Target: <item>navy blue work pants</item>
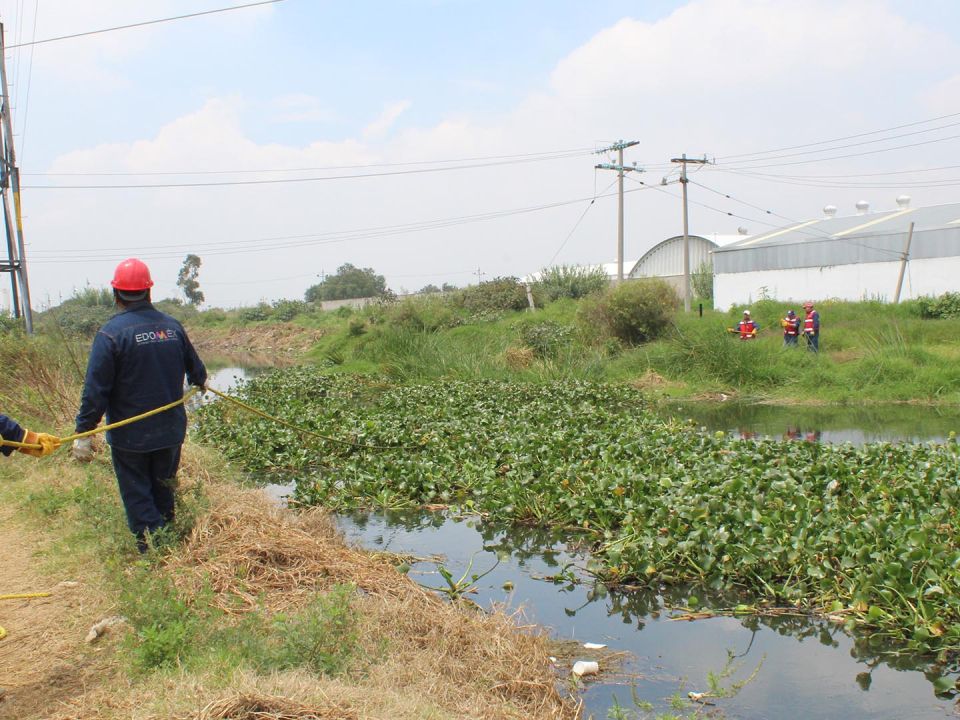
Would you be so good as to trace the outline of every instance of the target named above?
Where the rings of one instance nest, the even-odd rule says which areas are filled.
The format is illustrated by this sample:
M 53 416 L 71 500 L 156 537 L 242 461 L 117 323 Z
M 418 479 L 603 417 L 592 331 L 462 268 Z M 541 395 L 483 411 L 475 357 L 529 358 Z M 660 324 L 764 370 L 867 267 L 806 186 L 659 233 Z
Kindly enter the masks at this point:
M 111 447 L 112 460 L 126 514 L 129 529 L 142 542 L 147 532 L 154 532 L 173 520 L 175 507 L 175 479 L 180 461 L 181 450 L 179 446 L 146 452 L 132 452 Z

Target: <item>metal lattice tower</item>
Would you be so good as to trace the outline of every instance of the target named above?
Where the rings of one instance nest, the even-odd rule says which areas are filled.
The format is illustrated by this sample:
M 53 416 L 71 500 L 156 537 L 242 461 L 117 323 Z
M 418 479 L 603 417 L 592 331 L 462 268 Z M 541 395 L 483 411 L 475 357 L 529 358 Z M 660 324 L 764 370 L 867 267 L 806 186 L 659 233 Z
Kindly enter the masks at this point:
M 15 156 L 15 141 L 13 133 L 9 89 L 6 66 L 4 28 L 0 22 L 0 83 L 2 87 L 2 101 L 0 105 L 0 137 L 2 149 L 0 160 L 0 191 L 2 202 L 7 250 L 7 261 L 0 260 L 0 272 L 11 273 L 11 307 L 15 318 L 23 317 L 27 333 L 33 333 L 33 324 L 23 236 L 20 196 L 20 178 Z M 9 199 L 13 194 L 13 208 Z

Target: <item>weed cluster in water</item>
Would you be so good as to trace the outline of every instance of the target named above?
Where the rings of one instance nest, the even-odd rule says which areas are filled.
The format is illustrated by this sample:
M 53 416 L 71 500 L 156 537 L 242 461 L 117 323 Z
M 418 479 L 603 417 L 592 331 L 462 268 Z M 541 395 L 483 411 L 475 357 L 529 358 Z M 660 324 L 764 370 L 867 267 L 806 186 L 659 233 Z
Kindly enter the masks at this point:
M 261 420 L 234 414 L 227 406 L 207 406 L 200 425 L 204 436 L 255 473 L 297 478 L 297 501 L 339 507 L 374 506 L 389 507 L 444 503 L 497 518 L 579 529 L 592 535 L 609 580 L 649 584 L 691 582 L 722 590 L 746 587 L 765 600 L 806 608 L 921 651 L 960 648 L 958 519 L 960 452 L 955 442 L 939 445 L 824 446 L 799 442 L 745 441 L 705 433 L 682 423 L 664 423 L 645 407 L 643 396 L 631 387 L 580 382 L 541 385 L 489 382 L 442 382 L 419 386 L 390 387 L 369 379 L 326 375 L 301 367 L 257 378 L 245 387 L 246 399 L 299 425 L 356 443 L 348 446 L 311 441 Z M 392 449 L 364 450 L 363 445 L 396 446 Z

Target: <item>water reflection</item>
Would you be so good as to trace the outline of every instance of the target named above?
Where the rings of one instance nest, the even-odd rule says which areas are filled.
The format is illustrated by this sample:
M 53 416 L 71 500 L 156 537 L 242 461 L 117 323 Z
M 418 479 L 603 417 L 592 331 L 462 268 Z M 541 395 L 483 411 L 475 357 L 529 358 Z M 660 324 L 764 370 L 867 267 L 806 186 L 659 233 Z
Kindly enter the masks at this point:
M 724 431 L 745 439 L 778 438 L 838 444 L 849 442 L 855 445 L 881 441 L 908 442 L 944 441 L 952 431 L 960 430 L 960 409 L 953 407 L 934 407 L 894 404 L 849 407 L 839 406 L 785 406 L 731 402 L 694 402 L 678 403 L 674 401 L 660 407 L 657 412 L 665 418 L 691 421 L 712 431 Z
M 588 574 L 591 558 L 577 539 L 544 529 L 501 527 L 470 518 L 450 518 L 438 513 L 403 512 L 384 515 L 357 513 L 342 516 L 339 521 L 347 537 L 365 546 L 415 556 L 410 576 L 427 586 L 436 584 L 436 562 L 441 561 L 457 578 L 473 559 L 473 572 L 483 572 L 500 557 L 500 564 L 479 582 L 473 599 L 485 607 L 497 602 L 523 609 L 530 620 L 550 628 L 557 638 L 604 643 L 633 655 L 625 670 L 642 678 L 637 683 L 637 696 L 666 710 L 666 699 L 677 691 L 684 677 L 689 679 L 686 689 L 703 690 L 707 673 L 720 671 L 731 653 L 744 669 L 730 681 L 742 679 L 763 660 L 761 673 L 735 697 L 721 701 L 726 718 L 785 720 L 797 718 L 941 718 L 951 714 L 951 702 L 935 696 L 929 683 L 942 675 L 958 673 L 956 665 L 939 665 L 935 660 L 897 655 L 888 647 L 870 639 L 849 637 L 841 626 L 792 613 L 775 616 L 723 616 L 692 621 L 674 620 L 695 594 L 701 607 L 730 608 L 751 598 L 737 595 L 720 595 L 698 588 L 677 586 L 650 591 L 609 590 Z M 603 679 L 589 686 L 584 696 L 587 713 L 603 719 L 616 695 L 621 705 L 631 705 L 630 691 L 622 683 Z

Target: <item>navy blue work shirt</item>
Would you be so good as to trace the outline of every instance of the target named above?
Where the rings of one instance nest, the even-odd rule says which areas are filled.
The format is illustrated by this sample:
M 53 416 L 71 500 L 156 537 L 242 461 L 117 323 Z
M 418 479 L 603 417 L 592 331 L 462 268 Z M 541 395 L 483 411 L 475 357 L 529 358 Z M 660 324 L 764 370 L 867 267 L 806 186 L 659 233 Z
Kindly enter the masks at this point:
M 108 424 L 127 419 L 182 398 L 184 375 L 190 384 L 200 386 L 206 383 L 206 370 L 182 326 L 177 320 L 155 309 L 147 300 L 133 303 L 109 320 L 98 332 L 94 340 L 88 364 L 80 410 L 76 419 L 76 433 L 95 429 L 105 412 Z M 106 433 L 106 441 L 119 450 L 146 452 L 177 446 L 184 441 L 186 430 L 186 411 L 182 405 Z
M 0 435 L 5 440 L 16 442 L 22 442 L 25 435 L 25 430 L 17 423 L 5 415 L 0 414 Z M 15 448 L 7 446 L 0 446 L 0 450 L 4 455 L 8 456 L 13 452 Z

